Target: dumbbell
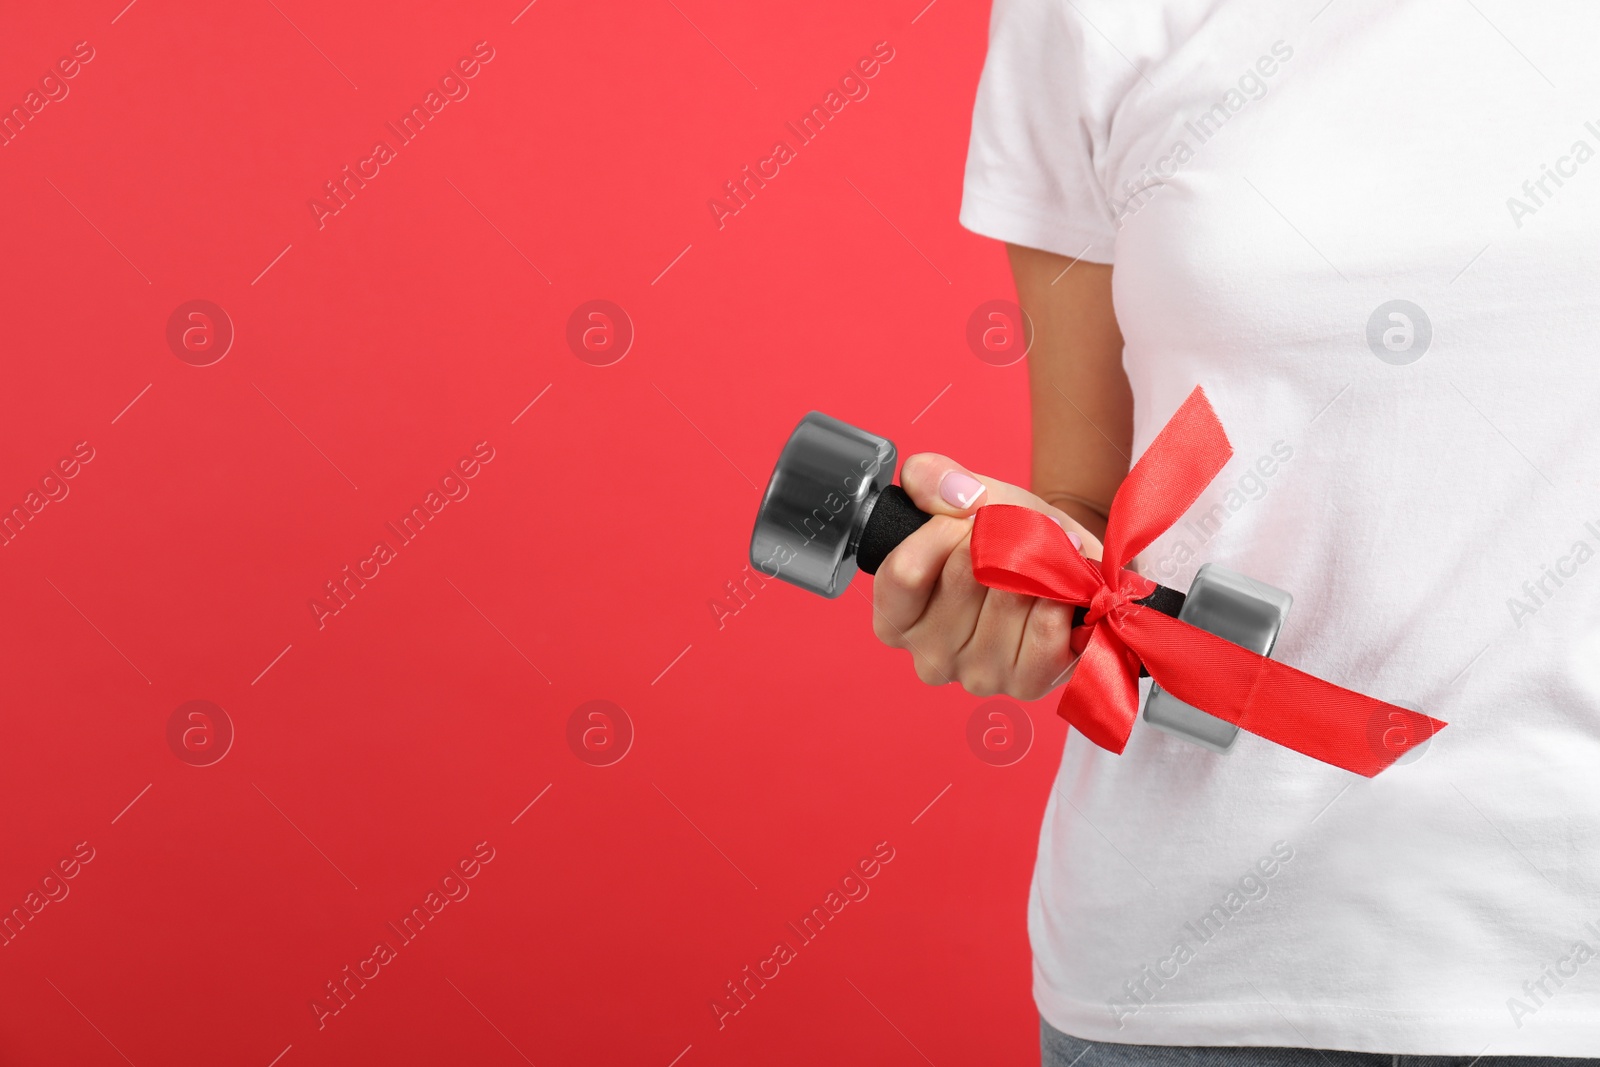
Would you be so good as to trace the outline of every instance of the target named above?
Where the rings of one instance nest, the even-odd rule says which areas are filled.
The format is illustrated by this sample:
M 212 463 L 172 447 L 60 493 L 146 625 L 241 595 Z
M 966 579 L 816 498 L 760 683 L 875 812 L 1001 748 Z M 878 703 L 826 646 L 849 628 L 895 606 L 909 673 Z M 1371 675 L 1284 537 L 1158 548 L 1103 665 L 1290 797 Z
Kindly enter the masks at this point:
M 891 441 L 819 412 L 807 413 L 781 451 L 760 505 L 751 539 L 750 561 L 761 573 L 831 599 L 843 594 L 857 570 L 873 575 L 893 549 L 930 519 L 892 479 L 898 454 Z M 1137 602 L 1263 655 L 1270 655 L 1293 600 L 1290 594 L 1213 563 L 1200 567 L 1187 595 L 1164 585 Z M 1176 699 L 1153 683 L 1142 718 L 1151 725 L 1221 754 L 1230 750 L 1240 728 Z M 1073 624 L 1081 624 L 1085 609 L 1079 606 Z

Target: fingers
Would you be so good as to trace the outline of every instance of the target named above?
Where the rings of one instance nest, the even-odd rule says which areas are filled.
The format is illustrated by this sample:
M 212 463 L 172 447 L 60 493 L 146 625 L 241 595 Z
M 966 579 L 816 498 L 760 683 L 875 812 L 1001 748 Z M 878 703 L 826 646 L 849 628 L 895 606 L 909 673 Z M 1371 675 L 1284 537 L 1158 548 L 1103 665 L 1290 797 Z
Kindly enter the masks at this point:
M 976 475 L 947 457 L 932 453 L 921 453 L 909 457 L 902 466 L 900 481 L 903 488 L 920 509 L 934 515 L 968 516 L 980 506 L 991 503 L 1015 503 L 1005 491 L 1024 492 L 1004 483 Z
M 933 453 L 919 453 L 906 458 L 901 470 L 900 484 L 918 507 L 929 514 L 962 517 L 972 516 L 979 507 L 994 504 L 1012 504 L 1038 510 L 1056 519 L 1076 539 L 1085 555 L 1092 559 L 1101 557 L 1100 541 L 1072 517 L 1029 491 L 1006 482 L 973 473 L 948 457 Z
M 1032 639 L 1039 651 L 1022 660 L 1032 613 L 1038 603 L 1035 598 L 986 588 L 973 577 L 970 554 L 964 541 L 948 553 L 921 613 L 908 624 L 879 631 L 887 643 L 909 650 L 918 677 L 927 684 L 941 685 L 955 680 L 976 697 L 1002 693 L 1030 700 L 1048 691 L 1064 660 L 1070 609 L 1065 615 L 1046 609 Z M 1063 647 L 1046 653 L 1042 643 L 1057 639 Z M 1059 631 L 1049 630 L 1048 621 L 1066 619 Z M 1017 671 L 1019 660 L 1026 669 Z M 880 624 L 889 622 L 885 614 Z
M 964 688 L 974 696 L 985 697 L 1003 693 L 1015 696 L 1013 667 L 1018 655 L 1034 598 L 996 590 L 988 590 L 983 600 L 981 612 L 969 640 L 956 654 L 956 670 Z
M 933 637 L 922 635 L 920 625 L 909 633 L 926 643 L 921 656 L 913 653 L 924 681 L 942 685 L 946 679 L 958 681 L 973 696 L 984 697 L 1003 694 L 1025 702 L 1040 699 L 1066 681 L 1078 658 L 1069 645 L 1073 610 L 1070 605 L 996 590 L 987 590 L 977 619 L 965 645 L 955 651 L 952 659 L 931 662 L 934 678 L 925 677 L 923 660 L 933 659 Z
M 904 628 L 907 649 L 911 650 L 919 678 L 931 684 L 942 684 L 946 681 L 959 680 L 965 686 L 973 675 L 970 658 L 963 663 L 961 656 L 978 631 L 980 619 L 987 610 L 990 590 L 978 583 L 972 573 L 970 550 L 964 537 L 961 543 L 947 555 L 938 573 L 933 593 L 916 619 Z M 961 523 L 970 534 L 971 520 L 948 520 Z
M 1069 644 L 1074 609 L 1072 605 L 1035 597 L 1025 627 L 1012 671 L 1012 689 L 1008 694 L 1022 700 L 1039 699 L 1069 679 L 1078 657 Z
M 970 554 L 964 546 L 972 526 L 971 520 L 937 515 L 892 551 L 879 568 L 873 582 L 874 631 L 881 641 L 894 647 L 907 647 L 905 635 L 925 613 L 947 564 L 958 548 L 967 560 L 967 570 L 970 575 Z
M 1069 647 L 1072 605 L 988 589 L 974 578 L 969 542 L 975 510 L 989 504 L 1012 504 L 1032 508 L 1056 519 L 1090 559 L 1100 558 L 1100 542 L 1068 515 L 1018 486 L 974 474 L 947 457 L 925 452 L 908 458 L 901 471 L 901 484 L 916 505 L 934 517 L 893 550 L 876 572 L 873 593 L 875 633 L 883 643 L 910 651 L 918 678 L 936 686 L 956 680 L 976 696 L 1003 693 L 1022 700 L 1039 699 L 1066 680 L 1076 657 Z

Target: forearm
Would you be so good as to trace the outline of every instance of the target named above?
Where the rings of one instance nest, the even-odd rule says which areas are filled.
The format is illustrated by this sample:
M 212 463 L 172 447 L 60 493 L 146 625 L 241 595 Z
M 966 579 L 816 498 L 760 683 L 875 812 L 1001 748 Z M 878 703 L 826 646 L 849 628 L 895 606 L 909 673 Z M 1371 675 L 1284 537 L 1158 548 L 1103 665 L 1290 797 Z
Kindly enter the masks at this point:
M 1123 342 L 1111 301 L 1111 268 L 1019 246 L 1008 246 L 1020 303 L 1034 325 L 1034 341 L 1028 357 L 1032 422 L 1032 492 L 1074 517 L 1098 537 L 1103 535 L 1110 503 L 1129 468 L 1132 433 L 1132 393 L 1120 360 Z

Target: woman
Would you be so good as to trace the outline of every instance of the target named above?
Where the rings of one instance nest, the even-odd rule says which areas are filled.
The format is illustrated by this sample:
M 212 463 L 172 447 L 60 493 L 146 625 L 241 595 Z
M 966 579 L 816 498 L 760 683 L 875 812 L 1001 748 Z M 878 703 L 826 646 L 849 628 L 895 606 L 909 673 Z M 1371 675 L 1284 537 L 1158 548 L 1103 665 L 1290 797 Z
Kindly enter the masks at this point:
M 989 590 L 973 581 L 967 539 L 977 506 L 1019 502 L 1054 515 L 1094 558 L 1119 481 L 1193 387 L 1204 386 L 1233 443 L 1235 457 L 1188 514 L 1140 557 L 1142 573 L 1181 590 L 1211 560 L 1293 593 L 1297 600 L 1273 655 L 1339 684 L 1450 722 L 1422 754 L 1367 781 L 1246 734 L 1223 756 L 1139 723 L 1120 757 L 1070 735 L 1043 825 L 1028 915 L 1046 1063 L 1374 1064 L 1600 1056 L 1600 775 L 1600 488 L 1597 263 L 1600 247 L 1600 133 L 1595 8 L 1562 2 L 1530 9 L 1439 0 L 1309 0 L 1292 8 L 1263 0 L 996 0 L 966 174 L 962 223 L 1008 244 L 1021 305 L 1032 319 L 1033 492 L 971 473 L 942 455 L 909 457 L 901 479 L 920 507 L 940 515 L 891 554 L 875 580 L 878 637 L 909 652 L 922 680 L 1033 701 L 1059 687 L 1071 665 L 1069 607 Z

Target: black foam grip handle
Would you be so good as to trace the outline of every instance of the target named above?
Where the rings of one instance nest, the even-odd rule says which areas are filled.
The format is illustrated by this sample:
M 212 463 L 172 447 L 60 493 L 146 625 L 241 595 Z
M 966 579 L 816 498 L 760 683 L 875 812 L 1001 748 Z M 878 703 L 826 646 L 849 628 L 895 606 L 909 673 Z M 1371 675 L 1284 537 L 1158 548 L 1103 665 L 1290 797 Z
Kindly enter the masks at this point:
M 899 485 L 889 485 L 878 495 L 861 536 L 856 552 L 856 558 L 859 570 L 874 575 L 888 553 L 933 517 L 919 509 Z
M 1185 594 L 1171 588 L 1157 584 L 1156 590 L 1148 596 L 1134 602 L 1151 607 L 1158 611 L 1171 617 L 1177 618 L 1186 598 Z M 1139 677 L 1149 677 L 1148 672 L 1141 662 Z M 1074 625 L 1078 624 L 1079 616 L 1075 614 Z
M 874 575 L 882 562 L 897 545 L 931 519 L 930 515 L 918 509 L 899 485 L 890 485 L 883 490 L 877 498 L 862 534 L 856 554 L 859 570 Z M 1153 593 L 1134 602 L 1153 608 L 1171 617 L 1177 618 L 1186 599 L 1185 593 L 1159 584 Z M 1082 626 L 1088 609 L 1079 605 L 1074 611 L 1073 627 Z M 1141 664 L 1140 677 L 1149 676 Z

